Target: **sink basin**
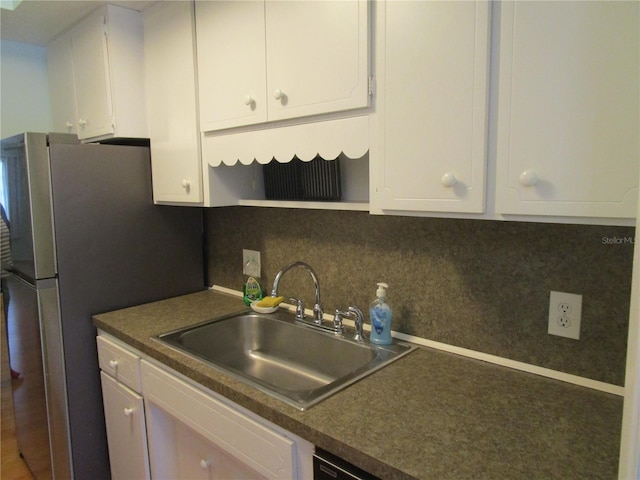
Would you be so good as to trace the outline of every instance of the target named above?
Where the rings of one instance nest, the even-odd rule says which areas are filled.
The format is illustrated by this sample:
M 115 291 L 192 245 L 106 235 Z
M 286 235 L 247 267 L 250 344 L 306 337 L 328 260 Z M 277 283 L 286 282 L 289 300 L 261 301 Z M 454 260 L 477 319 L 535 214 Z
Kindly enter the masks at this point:
M 193 326 L 158 335 L 157 340 L 235 376 L 263 391 L 303 411 L 332 394 L 412 351 L 415 347 L 399 342 L 386 346 L 379 346 L 368 343 L 359 343 L 350 339 L 354 333 L 347 331 L 343 337 L 305 325 L 296 323 L 292 313 L 282 310 L 271 314 L 248 312 L 218 318 Z

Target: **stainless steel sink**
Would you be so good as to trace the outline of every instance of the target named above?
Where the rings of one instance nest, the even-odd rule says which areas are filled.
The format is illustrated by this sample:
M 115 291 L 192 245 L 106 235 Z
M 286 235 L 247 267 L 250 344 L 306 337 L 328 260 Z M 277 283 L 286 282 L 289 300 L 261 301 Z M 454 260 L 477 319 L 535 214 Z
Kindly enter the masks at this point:
M 416 347 L 398 342 L 388 346 L 380 346 L 352 341 L 352 332 L 339 336 L 296 323 L 293 314 L 281 310 L 271 314 L 261 314 L 249 312 L 218 318 L 193 326 L 162 334 L 154 338 L 178 350 L 223 370 L 301 410 L 305 410 L 336 392 L 412 351 Z

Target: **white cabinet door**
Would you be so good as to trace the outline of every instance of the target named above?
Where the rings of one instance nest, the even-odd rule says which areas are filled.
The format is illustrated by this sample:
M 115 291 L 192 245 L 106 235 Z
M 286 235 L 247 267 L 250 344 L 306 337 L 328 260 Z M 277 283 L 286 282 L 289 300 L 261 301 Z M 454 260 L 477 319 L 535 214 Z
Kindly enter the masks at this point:
M 202 131 L 207 131 L 263 122 L 267 121 L 264 1 L 226 1 L 196 2 L 196 22 L 200 115 L 200 126 Z
M 241 465 L 248 471 L 254 470 L 262 477 L 274 480 L 290 480 L 304 478 L 304 469 L 298 460 L 298 452 L 304 452 L 305 448 L 301 439 L 297 441 L 272 429 L 261 421 L 252 418 L 235 408 L 204 393 L 164 370 L 142 360 L 142 379 L 147 415 L 152 471 L 154 478 L 180 478 L 180 467 L 189 472 L 207 458 L 197 458 L 186 455 L 176 438 L 176 425 L 181 424 L 185 429 L 193 431 Z M 181 457 L 188 466 L 181 467 Z
M 640 153 L 639 131 L 640 79 L 640 4 L 636 2 L 504 2 L 501 7 L 496 207 L 499 213 L 630 218 L 635 217 Z
M 145 422 L 144 404 L 142 397 L 118 382 L 101 371 L 101 377 L 107 434 L 112 478 L 118 480 L 150 479 Z
M 369 69 L 369 5 L 366 0 L 310 1 L 251 0 L 241 1 L 196 2 L 196 19 L 200 121 L 200 129 L 204 132 L 265 122 L 365 107 L 369 105 L 368 75 Z
M 199 130 L 197 120 L 196 69 L 193 2 L 175 1 L 164 1 L 156 4 L 144 10 L 144 27 L 147 115 L 151 148 L 151 157 L 153 176 L 153 194 L 155 203 L 201 203 L 203 196 Z
M 484 212 L 485 193 L 489 47 L 489 3 L 485 1 L 468 2 L 416 1 L 387 1 L 377 3 L 377 82 L 379 86 L 377 111 L 377 157 L 372 166 L 372 179 L 375 183 L 372 193 L 372 208 L 432 212 Z
M 48 45 L 48 61 L 52 114 L 55 131 L 70 131 L 77 134 L 80 139 L 86 142 L 116 137 L 148 138 L 144 89 L 144 55 L 141 13 L 133 10 L 113 5 L 103 5 Z
M 176 472 L 176 478 L 195 480 L 199 479 L 206 480 L 258 480 L 266 478 L 250 468 L 232 456 L 191 429 L 176 421 L 174 425 L 175 430 L 176 454 L 177 467 Z
M 102 11 L 98 11 L 79 24 L 72 34 L 73 71 L 78 117 L 78 138 L 83 139 L 113 134 L 115 130 L 109 71 L 109 59 L 106 32 L 106 18 Z
M 266 21 L 267 88 L 269 121 L 367 107 L 369 99 L 368 75 L 369 69 L 369 3 L 365 0 L 301 1 L 296 2 L 275 0 L 270 0 L 265 3 Z
M 63 34 L 50 43 L 47 48 L 47 60 L 52 116 L 52 131 L 56 132 L 77 133 L 75 94 L 74 89 L 73 66 L 71 35 Z

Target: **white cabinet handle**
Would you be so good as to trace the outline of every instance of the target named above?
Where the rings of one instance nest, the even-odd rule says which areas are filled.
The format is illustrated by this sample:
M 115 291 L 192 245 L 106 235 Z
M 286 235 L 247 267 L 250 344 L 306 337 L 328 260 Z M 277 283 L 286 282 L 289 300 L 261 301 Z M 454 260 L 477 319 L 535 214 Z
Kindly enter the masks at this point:
M 109 361 L 109 365 L 112 369 L 116 369 L 118 365 L 118 361 L 116 360 L 111 360 Z
M 254 103 L 254 99 L 249 95 L 245 95 L 244 99 L 244 103 L 245 105 L 250 106 Z
M 458 182 L 457 178 L 455 177 L 454 173 L 450 172 L 448 172 L 443 175 L 441 179 L 441 183 L 444 187 L 449 188 L 451 188 L 455 186 Z
M 78 124 L 81 128 L 82 127 L 86 126 L 87 122 L 85 119 L 80 118 L 78 122 Z
M 203 470 L 207 470 L 211 465 L 211 460 L 207 460 L 203 459 L 200 461 L 200 465 Z
M 188 192 L 189 192 L 190 188 L 190 183 L 187 179 L 183 179 L 181 184 L 184 189 Z
M 539 178 L 534 170 L 528 169 L 521 173 L 519 178 L 520 182 L 523 186 L 530 187 L 535 186 L 539 182 Z
M 123 411 L 125 417 L 130 417 L 133 413 L 134 412 L 133 408 L 131 408 L 125 407 Z
M 280 89 L 276 89 L 274 93 L 274 98 L 277 100 L 281 100 L 286 95 Z
M 66 127 L 69 131 L 70 130 L 73 128 L 73 124 L 71 122 L 67 121 L 66 123 Z

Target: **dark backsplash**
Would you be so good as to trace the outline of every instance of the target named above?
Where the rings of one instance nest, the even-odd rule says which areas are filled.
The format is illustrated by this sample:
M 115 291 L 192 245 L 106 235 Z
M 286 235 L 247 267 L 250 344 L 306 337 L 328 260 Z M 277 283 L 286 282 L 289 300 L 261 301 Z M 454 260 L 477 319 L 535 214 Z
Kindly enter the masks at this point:
M 242 289 L 242 249 L 259 250 L 261 254 L 263 288 L 269 292 L 278 269 L 292 261 L 301 260 L 313 267 L 321 281 L 322 305 L 326 313 L 355 304 L 368 314 L 368 305 L 375 298 L 376 282 L 383 281 L 389 284 L 388 299 L 394 311 L 393 330 L 617 385 L 624 385 L 624 379 L 633 251 L 634 227 L 620 227 L 387 216 L 377 216 L 362 212 L 245 207 L 205 209 L 209 283 L 238 290 Z M 579 341 L 547 335 L 549 290 L 583 294 L 581 336 Z M 302 269 L 294 269 L 284 276 L 280 285 L 280 295 L 301 297 L 309 309 L 314 298 L 311 278 Z

